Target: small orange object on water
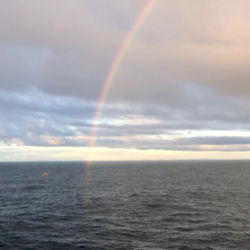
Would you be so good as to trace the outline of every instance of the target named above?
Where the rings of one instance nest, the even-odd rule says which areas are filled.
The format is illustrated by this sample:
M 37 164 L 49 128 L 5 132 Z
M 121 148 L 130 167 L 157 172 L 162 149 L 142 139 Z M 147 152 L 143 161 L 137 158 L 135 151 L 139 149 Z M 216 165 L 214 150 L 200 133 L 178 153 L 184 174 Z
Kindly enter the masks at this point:
M 38 177 L 41 178 L 45 176 L 49 174 L 48 173 L 51 171 L 46 171 L 48 172 L 45 172 L 41 175 Z

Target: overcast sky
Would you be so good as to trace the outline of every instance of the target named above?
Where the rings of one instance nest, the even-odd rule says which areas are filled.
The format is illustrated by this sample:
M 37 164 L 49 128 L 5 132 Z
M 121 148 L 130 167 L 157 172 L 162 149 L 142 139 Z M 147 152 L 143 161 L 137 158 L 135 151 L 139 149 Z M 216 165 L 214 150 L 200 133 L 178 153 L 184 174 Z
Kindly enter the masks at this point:
M 92 150 L 94 160 L 199 159 L 250 159 L 250 141 L 250 2 L 246 0 L 182 0 L 178 1 L 166 0 L 159 0 L 148 14 L 129 47 L 111 85 L 99 119 L 93 122 L 98 123 L 94 149 L 87 148 L 94 115 L 104 82 L 116 54 L 134 22 L 148 1 L 144 0 L 31 0 L 0 0 L 0 161 L 53 160 L 84 160 Z

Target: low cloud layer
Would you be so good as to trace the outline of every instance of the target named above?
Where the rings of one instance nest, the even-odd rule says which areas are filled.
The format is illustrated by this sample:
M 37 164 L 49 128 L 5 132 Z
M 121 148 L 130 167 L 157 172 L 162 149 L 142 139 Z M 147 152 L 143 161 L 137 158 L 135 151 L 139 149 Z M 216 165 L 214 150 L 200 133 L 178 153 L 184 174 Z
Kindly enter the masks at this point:
M 193 105 L 190 99 L 185 101 L 182 108 L 170 108 L 160 105 L 155 105 L 139 103 L 120 103 L 104 105 L 103 111 L 100 118 L 97 122 L 97 131 L 94 145 L 102 147 L 121 148 L 155 149 L 176 150 L 207 151 L 211 150 L 234 151 L 249 150 L 250 141 L 249 127 L 249 112 L 235 112 L 246 104 L 239 101 L 231 107 L 231 111 L 229 112 L 226 105 L 216 109 L 217 98 L 214 96 L 214 109 L 205 102 L 205 96 L 203 96 L 203 107 Z M 1 145 L 16 146 L 14 145 L 25 146 L 87 146 L 90 138 L 90 131 L 93 125 L 92 118 L 96 105 L 79 98 L 66 97 L 50 95 L 35 91 L 24 93 L 10 93 L 6 91 L 0 91 L 0 110 L 4 119 L 1 119 L 0 128 Z M 211 112 L 201 112 L 207 109 Z M 230 99 L 224 102 L 230 103 Z

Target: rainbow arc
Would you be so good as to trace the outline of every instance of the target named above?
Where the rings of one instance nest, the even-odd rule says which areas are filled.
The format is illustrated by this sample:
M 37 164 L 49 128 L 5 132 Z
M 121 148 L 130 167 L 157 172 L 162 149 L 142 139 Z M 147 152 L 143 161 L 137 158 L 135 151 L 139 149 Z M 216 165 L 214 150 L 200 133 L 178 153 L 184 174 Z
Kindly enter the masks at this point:
M 140 28 L 150 12 L 158 1 L 159 0 L 148 0 L 139 13 L 129 31 L 126 35 L 114 58 L 111 66 L 105 79 L 100 95 L 98 99 L 98 103 L 93 117 L 93 124 L 90 131 L 90 138 L 88 142 L 88 147 L 92 150 L 95 141 L 97 129 L 97 122 L 99 118 L 102 111 L 103 105 L 107 96 L 109 90 L 113 82 L 119 68 L 123 60 L 126 53 Z M 86 167 L 90 166 L 92 159 L 92 152 L 90 152 L 85 162 Z

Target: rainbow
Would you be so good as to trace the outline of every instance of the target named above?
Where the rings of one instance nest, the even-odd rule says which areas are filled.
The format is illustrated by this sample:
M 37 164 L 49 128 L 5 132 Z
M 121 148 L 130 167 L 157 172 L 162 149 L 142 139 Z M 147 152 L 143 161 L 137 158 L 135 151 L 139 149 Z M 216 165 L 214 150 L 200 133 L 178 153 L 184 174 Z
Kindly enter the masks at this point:
M 92 126 L 90 132 L 90 138 L 88 142 L 88 146 L 91 150 L 95 141 L 95 140 L 97 128 L 97 122 L 99 118 L 106 98 L 111 85 L 121 64 L 124 57 L 126 53 L 137 33 L 143 23 L 150 12 L 157 2 L 159 0 L 148 0 L 138 15 L 126 36 L 121 45 L 113 60 L 112 64 L 106 77 L 102 88 L 101 93 L 98 99 L 97 106 L 93 117 L 93 121 Z M 90 152 L 88 158 L 89 159 L 86 159 L 85 163 L 88 167 L 91 163 L 92 157 L 92 152 Z

